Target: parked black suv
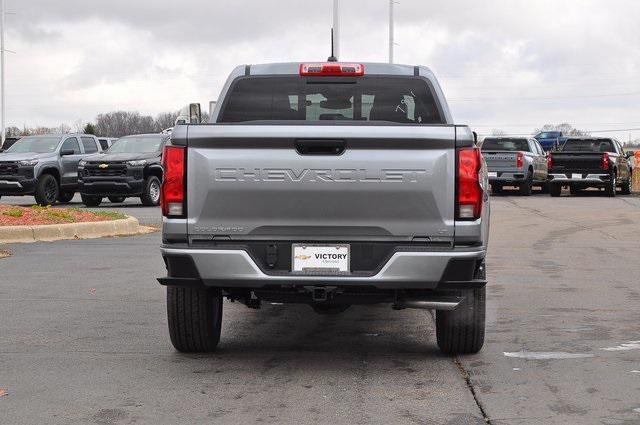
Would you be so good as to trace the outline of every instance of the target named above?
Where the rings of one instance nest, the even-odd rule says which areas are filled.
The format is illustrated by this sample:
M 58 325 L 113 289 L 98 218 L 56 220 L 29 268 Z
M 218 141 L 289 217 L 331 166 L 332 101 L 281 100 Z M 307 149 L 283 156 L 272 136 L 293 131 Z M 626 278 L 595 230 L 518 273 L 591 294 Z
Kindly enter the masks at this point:
M 79 190 L 84 204 L 92 207 L 100 205 L 104 197 L 115 203 L 123 202 L 127 197 L 140 197 L 143 205 L 150 206 L 160 205 L 160 190 L 163 172 L 161 164 L 162 149 L 171 136 L 164 134 L 143 134 L 127 136 L 120 138 L 106 151 L 102 154 L 91 156 L 80 162 L 78 169 L 78 176 Z

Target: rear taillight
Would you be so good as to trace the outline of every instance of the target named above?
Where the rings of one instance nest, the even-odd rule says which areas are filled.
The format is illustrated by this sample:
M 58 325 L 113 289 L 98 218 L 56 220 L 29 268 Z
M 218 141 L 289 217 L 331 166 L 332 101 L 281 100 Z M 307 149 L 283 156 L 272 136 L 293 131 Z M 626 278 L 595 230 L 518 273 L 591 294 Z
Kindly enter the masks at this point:
M 602 160 L 601 168 L 604 170 L 609 170 L 609 157 L 608 153 L 605 152 L 603 155 Z
M 523 168 L 524 158 L 524 154 L 521 152 L 517 152 L 517 168 Z
M 481 182 L 482 157 L 479 148 L 459 149 L 458 162 L 458 175 L 457 184 L 458 198 L 457 219 L 476 219 L 480 218 L 482 211 L 484 193 Z
M 328 62 L 326 63 L 304 63 L 300 64 L 300 75 L 303 76 L 364 76 L 364 64 Z
M 186 151 L 185 147 L 169 146 L 164 147 L 162 161 L 164 172 L 164 178 L 162 186 L 161 204 L 162 212 L 165 217 L 184 217 L 186 213 L 186 186 L 185 182 L 186 170 Z
M 547 157 L 547 168 L 550 172 L 553 166 L 553 158 L 552 154 L 549 153 Z

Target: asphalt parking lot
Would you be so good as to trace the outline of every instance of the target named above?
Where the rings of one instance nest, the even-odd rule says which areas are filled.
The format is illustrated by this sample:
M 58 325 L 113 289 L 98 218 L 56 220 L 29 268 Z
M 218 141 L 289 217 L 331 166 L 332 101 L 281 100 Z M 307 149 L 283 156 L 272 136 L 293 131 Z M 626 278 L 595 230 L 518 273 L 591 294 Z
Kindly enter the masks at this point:
M 165 272 L 158 250 L 160 235 L 4 246 L 13 256 L 0 260 L 0 388 L 8 393 L 0 399 L 0 422 L 14 424 L 51 423 L 125 424 L 130 423 L 370 423 L 481 424 L 487 417 L 491 424 L 640 424 L 640 270 L 640 197 L 609 198 L 594 196 L 552 198 L 538 194 L 532 197 L 496 196 L 492 203 L 492 227 L 488 266 L 488 327 L 485 347 L 479 354 L 452 359 L 439 354 L 435 341 L 433 320 L 428 312 L 417 310 L 393 311 L 390 307 L 352 308 L 340 316 L 318 316 L 308 307 L 265 306 L 258 311 L 226 302 L 221 343 L 214 355 L 182 355 L 172 349 L 166 327 L 164 290 L 154 279 Z M 138 217 L 146 225 L 159 225 L 158 209 L 141 207 L 133 200 L 115 208 L 107 202 L 101 208 L 119 210 Z M 3 198 L 0 202 L 30 204 L 31 198 Z

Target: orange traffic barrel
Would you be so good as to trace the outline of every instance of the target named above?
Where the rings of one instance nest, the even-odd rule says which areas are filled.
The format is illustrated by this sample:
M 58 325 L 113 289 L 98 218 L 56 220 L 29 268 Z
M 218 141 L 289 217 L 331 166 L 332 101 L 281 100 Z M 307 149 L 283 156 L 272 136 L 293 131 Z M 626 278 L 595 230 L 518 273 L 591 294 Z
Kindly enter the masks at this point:
M 634 193 L 640 193 L 640 150 L 636 150 L 634 154 L 633 168 L 632 183 L 632 189 Z

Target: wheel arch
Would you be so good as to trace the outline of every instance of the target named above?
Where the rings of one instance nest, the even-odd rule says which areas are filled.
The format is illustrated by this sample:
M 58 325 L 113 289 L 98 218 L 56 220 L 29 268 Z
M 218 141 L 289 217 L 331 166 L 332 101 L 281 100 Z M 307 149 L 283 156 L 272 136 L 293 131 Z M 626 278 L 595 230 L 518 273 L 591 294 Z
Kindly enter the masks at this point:
M 38 179 L 44 175 L 51 175 L 55 178 L 59 185 L 61 182 L 61 177 L 60 172 L 57 168 L 52 166 L 49 166 L 44 168 L 39 172 Z
M 161 166 L 159 165 L 154 165 L 145 169 L 144 176 L 145 180 L 146 179 L 150 176 L 156 176 L 162 183 L 163 174 L 163 170 Z

